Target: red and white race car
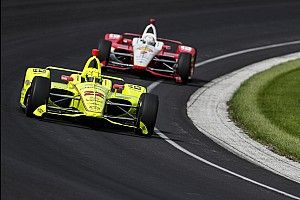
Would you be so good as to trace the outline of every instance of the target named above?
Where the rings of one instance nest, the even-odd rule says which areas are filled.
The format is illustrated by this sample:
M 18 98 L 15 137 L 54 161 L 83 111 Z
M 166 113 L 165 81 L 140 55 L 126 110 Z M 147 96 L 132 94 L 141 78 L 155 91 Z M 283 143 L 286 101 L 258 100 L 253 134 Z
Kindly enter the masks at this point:
M 105 39 L 99 42 L 100 59 L 105 67 L 124 70 L 147 71 L 158 77 L 173 78 L 179 83 L 185 83 L 192 77 L 195 66 L 197 51 L 195 48 L 184 45 L 178 41 L 160 38 L 157 37 L 154 19 L 150 19 L 150 24 L 145 29 L 142 35 L 138 34 L 130 33 L 117 34 L 109 33 L 105 34 Z

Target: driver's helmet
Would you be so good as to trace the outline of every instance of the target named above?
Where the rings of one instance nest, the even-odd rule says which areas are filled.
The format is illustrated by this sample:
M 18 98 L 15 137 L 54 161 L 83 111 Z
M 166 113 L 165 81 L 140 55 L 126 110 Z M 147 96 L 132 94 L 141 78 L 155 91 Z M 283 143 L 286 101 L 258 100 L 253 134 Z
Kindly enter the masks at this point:
M 147 45 L 151 45 L 154 46 L 155 44 L 155 40 L 153 36 L 149 35 L 147 35 L 144 39 Z
M 101 76 L 100 71 L 95 68 L 88 68 L 86 73 L 85 80 L 88 82 L 101 82 Z

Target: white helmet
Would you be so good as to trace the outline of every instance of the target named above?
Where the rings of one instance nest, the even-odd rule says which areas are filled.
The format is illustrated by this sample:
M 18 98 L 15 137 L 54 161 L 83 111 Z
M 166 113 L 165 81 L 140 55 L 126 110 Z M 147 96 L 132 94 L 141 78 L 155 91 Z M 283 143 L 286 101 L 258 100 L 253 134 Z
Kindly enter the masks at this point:
M 155 40 L 153 36 L 149 35 L 147 35 L 144 39 L 147 45 L 151 45 L 154 46 L 155 44 Z

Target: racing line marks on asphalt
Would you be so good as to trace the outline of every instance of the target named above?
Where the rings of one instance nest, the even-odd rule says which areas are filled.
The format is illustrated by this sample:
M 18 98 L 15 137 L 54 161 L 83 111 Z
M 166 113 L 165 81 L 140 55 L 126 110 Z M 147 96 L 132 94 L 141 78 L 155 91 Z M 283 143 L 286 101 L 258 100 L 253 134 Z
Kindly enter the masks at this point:
M 171 145 L 186 154 L 204 163 L 220 170 L 224 172 L 232 175 L 246 181 L 256 185 L 272 191 L 291 198 L 293 199 L 300 200 L 300 197 L 299 197 L 277 189 L 261 183 L 241 175 L 222 167 L 202 158 L 187 150 L 169 138 L 164 134 L 156 128 L 155 129 L 155 133 Z M 291 41 L 293 42 L 277 43 L 279 44 L 270 45 L 254 48 L 244 50 L 231 53 L 216 57 L 202 62 L 196 63 L 195 67 L 197 67 L 219 60 L 238 55 L 245 54 L 251 52 L 268 49 L 285 46 L 297 44 L 300 44 L 300 41 Z M 147 87 L 149 93 L 150 92 L 162 82 L 162 79 L 151 84 Z

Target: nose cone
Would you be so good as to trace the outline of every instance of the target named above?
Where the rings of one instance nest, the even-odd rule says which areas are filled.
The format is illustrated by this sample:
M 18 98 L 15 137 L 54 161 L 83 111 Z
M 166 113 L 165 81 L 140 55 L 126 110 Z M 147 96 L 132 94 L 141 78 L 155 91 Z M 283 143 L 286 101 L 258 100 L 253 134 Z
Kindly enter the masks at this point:
M 89 117 L 97 117 L 99 118 L 103 116 L 104 109 L 106 100 L 106 95 L 107 97 L 108 90 L 101 85 L 97 83 L 81 83 L 77 85 L 77 89 L 79 90 L 84 108 L 84 113 Z
M 152 60 L 155 55 L 155 52 L 153 47 L 149 45 L 139 45 L 141 46 L 134 47 L 134 65 L 137 66 L 143 67 L 147 67 Z

